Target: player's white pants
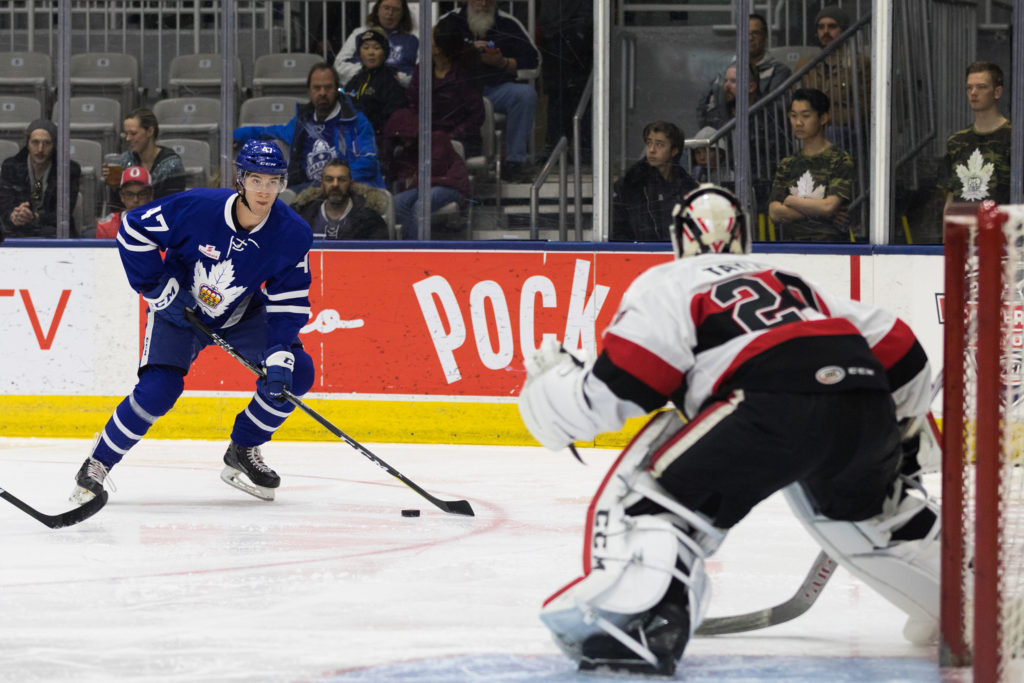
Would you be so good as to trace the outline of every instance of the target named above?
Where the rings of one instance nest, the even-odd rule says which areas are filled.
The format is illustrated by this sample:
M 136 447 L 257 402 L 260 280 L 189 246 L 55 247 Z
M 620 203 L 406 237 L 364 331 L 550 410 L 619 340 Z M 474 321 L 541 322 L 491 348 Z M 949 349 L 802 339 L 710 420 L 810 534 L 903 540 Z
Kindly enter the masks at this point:
M 784 489 L 786 499 L 794 513 L 818 544 L 842 566 L 908 615 L 904 636 L 912 642 L 923 644 L 935 641 L 938 634 L 940 591 L 940 526 L 937 506 L 916 481 L 901 476 L 894 495 L 887 500 L 881 514 L 861 522 L 838 521 L 816 514 L 810 499 L 799 484 L 793 484 Z M 892 534 L 925 508 L 931 509 L 936 515 L 934 524 L 923 538 L 912 540 L 892 540 Z M 901 496 L 902 486 L 907 486 L 910 492 L 905 498 Z
M 582 642 L 592 635 L 606 632 L 652 665 L 656 664 L 656 657 L 628 631 L 664 598 L 672 580 L 676 579 L 687 587 L 691 636 L 702 619 L 710 596 L 710 585 L 704 569 L 704 561 L 720 544 L 726 532 L 716 528 L 702 515 L 683 507 L 664 491 L 646 470 L 648 458 L 663 443 L 683 427 L 683 421 L 675 411 L 666 411 L 653 418 L 622 453 L 605 478 L 588 511 L 584 549 L 584 575 L 563 588 L 548 599 L 542 608 L 541 619 L 552 632 L 556 642 L 565 653 L 576 661 L 580 660 Z M 668 510 L 659 514 L 631 516 L 626 513 L 626 508 L 646 498 Z

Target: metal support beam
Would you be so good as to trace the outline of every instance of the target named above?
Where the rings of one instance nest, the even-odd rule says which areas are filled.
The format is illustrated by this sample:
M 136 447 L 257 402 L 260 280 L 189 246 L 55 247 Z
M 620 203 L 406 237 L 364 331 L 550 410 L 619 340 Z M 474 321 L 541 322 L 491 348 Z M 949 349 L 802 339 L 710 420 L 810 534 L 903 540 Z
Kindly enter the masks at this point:
M 58 119 L 64 124 L 58 127 L 58 139 L 53 141 L 55 149 L 55 161 L 58 165 L 57 171 L 56 238 L 70 238 L 70 226 L 72 209 L 70 195 L 70 127 L 67 123 L 70 118 L 70 102 L 69 65 L 71 53 L 71 3 L 61 1 L 58 5 L 57 50 L 57 63 L 56 70 Z M 79 232 L 89 226 L 77 226 Z
M 611 81 L 611 3 L 604 0 L 597 0 L 594 4 L 594 95 L 592 111 L 593 151 L 593 241 L 608 241 L 611 216 L 610 103 L 612 99 L 610 91 Z
M 892 29 L 893 5 L 887 0 L 874 0 L 872 28 L 872 51 L 871 126 L 870 145 L 871 173 L 869 181 L 869 241 L 874 244 L 884 244 L 889 243 L 891 167 L 890 154 L 892 82 L 891 75 L 892 51 Z
M 1012 22 L 1013 26 L 1011 44 L 1013 85 L 1011 99 L 1011 114 L 1010 119 L 1013 123 L 1011 130 L 1011 156 L 1010 203 L 1024 203 L 1024 87 L 1020 87 L 1024 82 L 1024 8 L 1020 2 L 1014 2 Z

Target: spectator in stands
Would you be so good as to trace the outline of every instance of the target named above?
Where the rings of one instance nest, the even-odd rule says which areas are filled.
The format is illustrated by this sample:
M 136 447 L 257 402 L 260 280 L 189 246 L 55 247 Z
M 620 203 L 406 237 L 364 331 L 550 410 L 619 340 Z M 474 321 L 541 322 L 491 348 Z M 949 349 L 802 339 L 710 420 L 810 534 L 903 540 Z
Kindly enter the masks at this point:
M 701 146 L 691 149 L 691 168 L 690 173 L 696 182 L 721 184 L 721 174 L 719 170 L 725 160 L 726 149 L 721 138 L 713 144 L 708 146 Z M 710 139 L 717 131 L 711 127 L 706 127 L 697 132 L 695 139 L 700 140 Z
M 389 48 L 388 38 L 380 27 L 374 27 L 363 32 L 357 39 L 357 50 L 362 66 L 355 76 L 345 84 L 345 91 L 354 101 L 357 107 L 369 120 L 379 140 L 385 124 L 392 114 L 406 105 L 406 91 L 398 82 L 395 70 L 385 63 Z
M 544 56 L 542 63 L 542 85 L 546 98 L 547 117 L 546 134 L 547 154 L 552 151 L 562 136 L 567 136 L 571 145 L 573 132 L 572 120 L 586 87 L 593 64 L 593 0 L 546 0 L 538 5 L 537 28 L 539 46 Z M 584 157 L 589 158 L 591 143 L 590 116 L 584 115 L 580 122 L 581 146 Z
M 799 89 L 793 94 L 789 114 L 794 136 L 803 146 L 796 155 L 781 160 L 771 190 L 769 212 L 771 220 L 782 228 L 782 240 L 787 241 L 851 241 L 847 208 L 851 200 L 854 175 L 854 163 L 849 153 L 833 145 L 825 136 L 825 128 L 828 124 L 830 103 L 826 94 L 814 89 Z
M 779 61 L 767 52 L 769 30 L 767 21 L 761 14 L 751 14 L 749 18 L 749 55 L 751 63 L 755 66 L 761 93 L 768 94 L 778 88 L 792 73 L 789 67 Z M 709 112 L 720 110 L 726 75 L 725 71 L 713 80 L 697 108 L 698 118 L 702 125 L 714 125 L 705 118 Z M 735 68 L 736 60 L 734 56 L 728 68 Z M 733 99 L 735 96 L 735 82 L 733 88 Z
M 153 201 L 155 194 L 150 174 L 144 166 L 137 165 L 124 168 L 121 176 L 119 192 L 120 201 L 126 212 Z M 98 219 L 94 237 L 104 239 L 115 239 L 121 223 L 122 211 L 116 211 L 102 218 Z
M 945 192 L 947 206 L 953 202 L 975 202 L 990 199 L 1002 204 L 1010 203 L 1010 176 L 1011 122 L 1000 113 L 998 105 L 1004 91 L 1002 70 L 997 64 L 977 60 L 966 68 L 966 94 L 974 119 L 972 125 L 951 135 L 947 140 L 942 179 L 940 185 Z
M 432 57 L 433 70 L 432 83 L 432 128 L 448 134 L 450 138 L 462 143 L 466 157 L 478 156 L 482 151 L 481 129 L 485 116 L 482 91 L 479 81 L 474 79 L 480 64 L 478 53 L 472 45 L 465 40 L 457 18 L 446 17 L 440 20 L 433 29 Z M 408 105 L 417 116 L 419 108 L 419 75 L 417 70 L 410 81 L 407 96 Z
M 407 0 L 377 0 L 367 18 L 366 23 L 355 30 L 349 35 L 333 64 L 343 82 L 347 82 L 356 75 L 361 66 L 357 45 L 358 37 L 373 27 L 379 27 L 384 30 L 388 39 L 389 51 L 386 63 L 395 70 L 402 86 L 407 86 L 417 64 L 419 40 L 413 33 L 414 27 L 413 20 Z
M 336 158 L 328 162 L 324 168 L 320 186 L 307 188 L 296 199 L 294 209 L 310 224 L 315 239 L 329 239 L 350 240 L 355 239 L 384 240 L 389 238 L 387 225 L 379 213 L 368 206 L 364 196 L 353 192 L 351 169 L 345 160 Z
M 322 62 L 312 66 L 307 78 L 310 103 L 297 105 L 296 114 L 287 124 L 264 126 L 247 126 L 234 129 L 234 141 L 241 144 L 250 139 L 280 139 L 290 146 L 288 185 L 295 193 L 320 182 L 323 169 L 332 158 L 344 158 L 351 168 L 353 180 L 375 187 L 384 187 L 373 128 L 366 116 L 357 110 L 351 99 L 339 90 L 338 74 L 330 64 Z
M 399 110 L 389 121 L 385 131 L 389 178 L 393 181 L 396 221 L 402 225 L 403 238 L 407 240 L 418 239 L 419 183 L 418 120 L 410 109 Z M 446 132 L 434 130 L 432 134 L 431 147 L 431 188 L 430 199 L 432 211 L 454 202 L 462 209 L 470 195 L 471 189 L 468 170 L 462 158 L 454 149 Z
M 160 198 L 186 190 L 186 172 L 181 157 L 169 148 L 158 145 L 159 125 L 156 117 L 150 109 L 140 108 L 132 111 L 123 123 L 124 137 L 130 148 L 122 154 L 121 163 L 122 169 L 134 166 L 141 166 L 146 169 L 152 183 L 154 198 Z M 102 166 L 103 177 L 107 177 L 108 166 L 105 162 Z
M 866 133 L 869 122 L 871 65 L 867 55 L 856 55 L 852 45 L 848 42 L 834 51 L 802 77 L 802 88 L 819 90 L 825 93 L 831 103 L 829 127 L 826 131 L 826 138 L 855 155 L 862 140 L 866 141 Z M 849 13 L 836 5 L 829 5 L 820 10 L 816 16 L 815 21 L 817 39 L 823 50 L 835 42 L 850 25 Z M 809 56 L 800 60 L 795 67 L 797 71 L 817 57 Z
M 57 168 L 55 146 L 57 128 L 50 120 L 38 119 L 28 125 L 25 145 L 15 156 L 7 158 L 0 167 L 0 227 L 7 237 L 57 237 Z M 80 164 L 73 160 L 67 160 L 69 167 L 69 208 L 73 210 L 78 197 L 81 172 Z M 73 219 L 69 217 L 69 236 L 78 237 L 78 229 Z
M 726 70 L 721 82 L 721 91 L 719 95 L 708 101 L 715 106 L 700 112 L 699 124 L 703 127 L 711 127 L 717 130 L 735 117 L 737 104 L 736 92 L 738 83 L 737 66 L 734 62 Z M 749 84 L 749 103 L 752 104 L 760 98 L 759 82 L 756 70 L 752 69 L 750 73 Z
M 526 165 L 529 139 L 533 133 L 537 93 L 531 84 L 517 82 L 519 69 L 538 69 L 541 56 L 522 24 L 510 14 L 497 9 L 497 0 L 467 0 L 467 5 L 444 16 L 457 18 L 465 39 L 472 41 L 481 56 L 480 79 L 483 85 L 483 94 L 493 103 L 495 112 L 506 114 L 506 154 L 502 174 L 504 179 L 511 182 L 525 182 L 531 178 Z
M 699 184 L 678 164 L 685 142 L 683 132 L 674 124 L 664 121 L 655 121 L 644 127 L 645 157 L 632 166 L 613 188 L 613 219 L 610 239 L 614 241 L 669 241 L 673 207 Z

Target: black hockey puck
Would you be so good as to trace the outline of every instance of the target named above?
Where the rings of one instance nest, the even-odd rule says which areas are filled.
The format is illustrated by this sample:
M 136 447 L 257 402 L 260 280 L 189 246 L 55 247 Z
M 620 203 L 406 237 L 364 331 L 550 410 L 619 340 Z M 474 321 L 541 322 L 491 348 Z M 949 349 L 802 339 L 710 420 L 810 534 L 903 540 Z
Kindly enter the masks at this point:
M 416 509 L 403 509 L 400 514 L 404 517 L 420 517 L 420 510 Z

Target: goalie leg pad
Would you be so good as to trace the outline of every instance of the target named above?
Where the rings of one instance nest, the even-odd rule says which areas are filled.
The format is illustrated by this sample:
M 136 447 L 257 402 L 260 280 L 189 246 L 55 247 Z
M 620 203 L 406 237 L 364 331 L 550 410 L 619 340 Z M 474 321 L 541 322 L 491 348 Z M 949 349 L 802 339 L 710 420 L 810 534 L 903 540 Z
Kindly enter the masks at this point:
M 605 478 L 589 510 L 584 552 L 584 576 L 569 584 L 546 601 L 540 616 L 562 650 L 580 664 L 581 670 L 609 669 L 618 672 L 672 675 L 691 634 L 700 623 L 710 597 L 710 587 L 703 561 L 718 547 L 724 535 L 699 514 L 680 506 L 662 489 L 644 467 L 651 454 L 683 425 L 678 415 L 670 411 L 654 417 L 617 460 Z M 668 512 L 632 516 L 625 513 L 627 507 L 646 498 L 655 502 Z
M 940 527 L 937 507 L 924 490 L 906 478 L 901 476 L 894 492 L 879 515 L 861 522 L 833 520 L 817 513 L 810 499 L 799 483 L 793 484 L 784 489 L 784 494 L 791 508 L 802 524 L 821 547 L 850 572 L 908 615 L 908 622 L 903 634 L 907 639 L 918 644 L 932 643 L 938 636 L 940 588 Z M 914 528 L 925 530 L 916 538 L 907 538 L 906 530 Z M 903 487 L 909 483 L 915 494 L 907 494 Z

